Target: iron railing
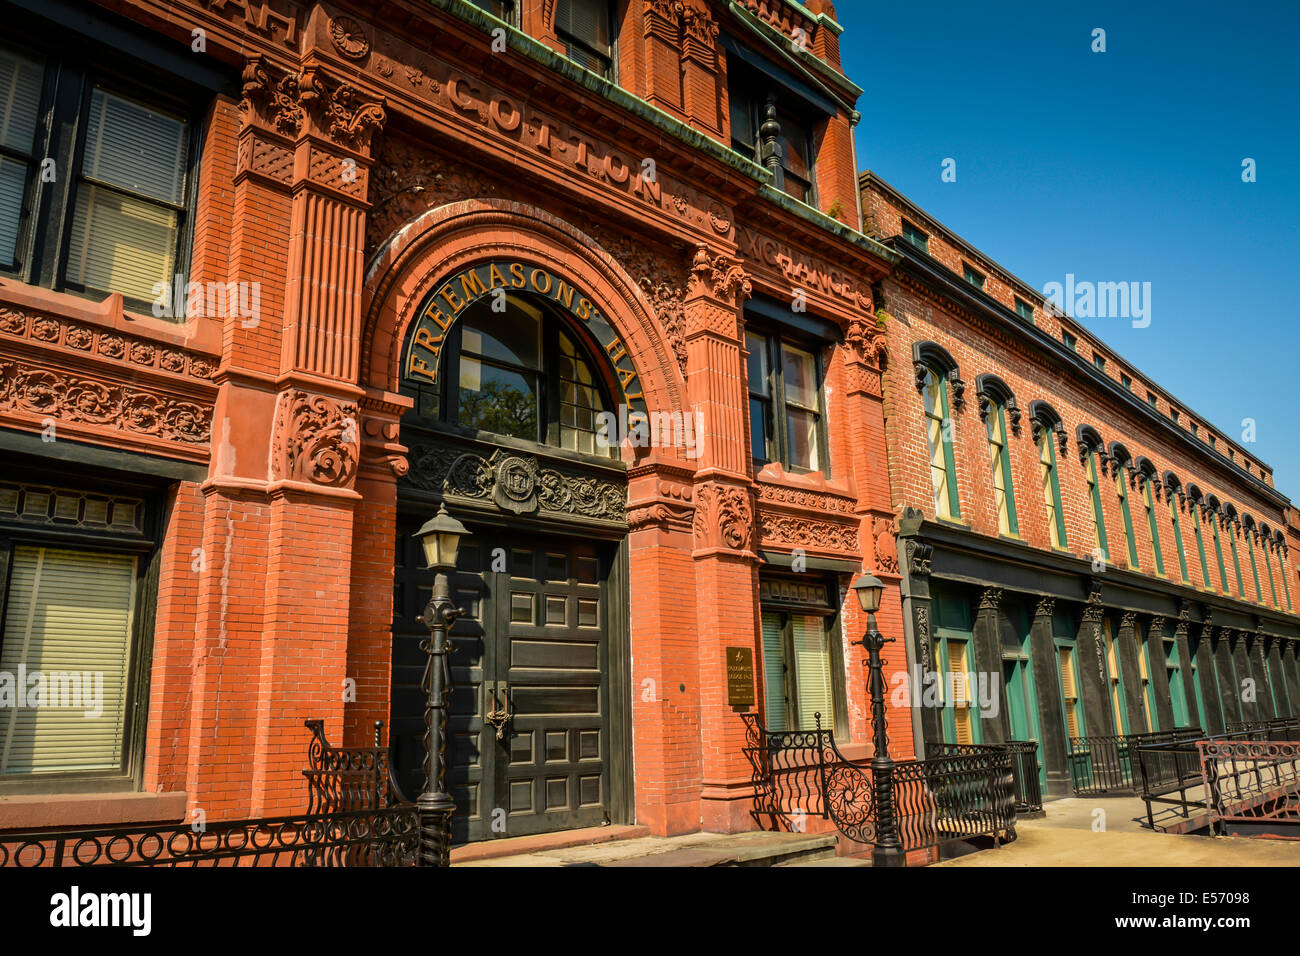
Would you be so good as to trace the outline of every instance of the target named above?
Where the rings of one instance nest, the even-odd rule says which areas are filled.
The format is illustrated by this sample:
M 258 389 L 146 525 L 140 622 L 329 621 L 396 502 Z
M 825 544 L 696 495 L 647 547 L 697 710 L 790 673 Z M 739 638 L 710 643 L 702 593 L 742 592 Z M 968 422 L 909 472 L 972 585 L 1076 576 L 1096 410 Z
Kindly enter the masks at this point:
M 1172 730 L 1123 735 L 1101 735 L 1069 738 L 1068 758 L 1073 792 L 1078 796 L 1130 794 L 1138 792 L 1140 769 L 1137 764 L 1138 748 L 1174 742 L 1185 739 L 1195 728 L 1180 728 Z
M 1145 805 L 1149 829 L 1155 829 L 1154 809 L 1156 804 L 1168 804 L 1177 807 L 1184 819 L 1189 818 L 1191 810 L 1199 805 L 1195 791 L 1200 781 L 1200 764 L 1195 745 L 1207 735 L 1198 727 L 1177 729 L 1168 739 L 1146 741 L 1134 747 L 1138 768 L 1137 791 Z
M 375 747 L 333 748 L 325 737 L 322 721 L 308 720 L 305 725 L 313 732 L 304 776 L 308 786 L 308 806 L 306 814 L 197 824 L 178 823 L 100 828 L 53 829 L 26 833 L 0 833 L 0 867 L 111 866 L 212 867 L 387 867 L 424 865 L 431 859 L 446 866 L 445 835 L 423 824 L 416 807 L 404 799 L 393 780 L 388 750 L 379 744 L 383 726 L 377 722 Z
M 935 847 L 954 841 L 990 835 L 997 844 L 1015 839 L 1016 790 L 1015 779 L 1017 761 L 1027 752 L 1033 769 L 1033 783 L 1037 785 L 1036 743 L 1018 742 L 1019 746 L 959 747 L 957 752 L 932 754 L 925 760 L 897 761 L 891 769 L 894 823 L 904 852 Z M 840 753 L 831 730 L 817 729 L 782 732 L 766 731 L 757 714 L 744 714 L 747 738 L 745 753 L 752 767 L 755 793 L 753 817 L 764 829 L 799 830 L 802 816 L 818 816 L 833 822 L 841 834 L 855 842 L 875 844 L 878 824 L 874 787 L 876 771 L 869 762 L 851 760 Z
M 1300 839 L 1300 741 L 1222 740 L 1203 740 L 1195 743 L 1200 759 L 1206 806 L 1209 812 L 1208 826 L 1212 834 L 1265 835 L 1273 838 Z
M 1285 741 L 1300 739 L 1300 717 L 1288 716 L 1257 721 L 1231 722 L 1227 724 L 1227 737 L 1234 739 Z
M 160 866 L 165 867 L 277 866 L 300 867 L 387 867 L 416 865 L 420 836 L 419 818 L 413 806 L 210 823 L 199 829 L 182 823 L 159 827 L 126 827 L 66 830 L 4 835 L 0 840 L 0 867 Z
M 1030 740 L 981 745 L 969 744 L 931 743 L 926 745 L 927 758 L 932 758 L 967 753 L 986 752 L 990 750 L 1005 749 L 1011 751 L 1016 810 L 1019 815 L 1043 810 L 1043 801 L 1037 741 Z

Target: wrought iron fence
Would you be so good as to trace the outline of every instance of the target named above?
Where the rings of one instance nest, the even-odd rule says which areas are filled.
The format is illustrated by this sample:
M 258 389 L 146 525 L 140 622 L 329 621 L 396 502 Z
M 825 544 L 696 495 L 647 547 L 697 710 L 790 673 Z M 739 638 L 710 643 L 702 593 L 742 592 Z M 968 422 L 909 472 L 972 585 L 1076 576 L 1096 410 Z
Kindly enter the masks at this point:
M 934 847 L 953 841 L 991 835 L 995 844 L 1015 839 L 1016 788 L 1015 779 L 1017 761 L 1027 754 L 1037 788 L 1036 743 L 1019 741 L 1017 747 L 996 745 L 966 748 L 917 760 L 895 762 L 892 768 L 893 819 L 904 852 Z M 844 836 L 859 843 L 875 844 L 878 826 L 874 769 L 869 762 L 850 760 L 839 751 L 831 731 L 823 729 L 777 732 L 766 731 L 756 714 L 743 714 L 747 735 L 746 755 L 752 767 L 755 792 L 754 817 L 761 827 L 795 831 L 800 813 L 830 819 Z
M 421 825 L 414 806 L 398 807 L 209 823 L 199 831 L 184 823 L 160 827 L 128 827 L 64 830 L 22 834 L 5 834 L 0 841 L 0 867 L 104 866 L 220 867 L 224 866 L 383 867 L 416 865 Z
M 1236 739 L 1287 741 L 1300 739 L 1300 717 L 1288 716 L 1257 721 L 1233 722 L 1227 724 L 1227 736 Z
M 1179 741 L 1185 739 L 1191 727 L 1171 730 L 1125 735 L 1103 735 L 1069 738 L 1068 756 L 1073 792 L 1077 795 L 1109 795 L 1138 793 L 1140 770 L 1138 764 L 1138 752 L 1140 748 Z
M 1199 740 L 1196 745 L 1200 760 L 1210 831 L 1216 834 L 1236 833 L 1300 839 L 1300 741 L 1220 740 Z
M 1011 741 L 994 745 L 934 743 L 927 744 L 926 753 L 929 758 L 967 753 L 985 752 L 990 750 L 1005 749 L 1011 752 L 1016 811 L 1021 814 L 1043 810 L 1042 790 L 1037 741 Z
M 1156 804 L 1168 804 L 1177 807 L 1183 817 L 1189 818 L 1191 810 L 1199 805 L 1196 789 L 1200 782 L 1200 763 L 1196 748 L 1196 741 L 1206 738 L 1199 726 L 1172 731 L 1173 736 L 1167 739 L 1145 741 L 1134 748 L 1138 766 L 1138 795 L 1144 800 L 1149 828 L 1155 829 L 1154 809 Z
M 336 748 L 326 739 L 322 720 L 305 722 L 312 735 L 308 750 L 308 768 L 303 771 L 308 787 L 308 811 L 302 815 L 212 822 L 201 826 L 178 823 L 100 828 L 55 829 L 25 833 L 0 833 L 0 867 L 111 866 L 213 867 L 381 867 L 447 865 L 446 833 L 422 820 L 416 807 L 403 798 L 393 779 L 388 749 L 381 746 L 382 724 L 376 722 L 374 747 Z

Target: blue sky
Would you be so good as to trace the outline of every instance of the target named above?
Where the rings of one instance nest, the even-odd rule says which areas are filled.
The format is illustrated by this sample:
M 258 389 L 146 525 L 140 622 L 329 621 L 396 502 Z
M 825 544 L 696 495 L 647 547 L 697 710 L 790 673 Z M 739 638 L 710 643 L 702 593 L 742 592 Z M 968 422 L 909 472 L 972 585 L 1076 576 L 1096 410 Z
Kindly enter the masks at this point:
M 1110 3 L 917 2 L 889 4 L 839 0 L 844 71 L 863 88 L 857 159 L 1035 289 L 1074 273 L 1078 280 L 1151 282 L 1151 324 L 1138 330 L 1125 318 L 1080 320 L 1108 345 L 1205 419 L 1240 442 L 1243 418 L 1256 420 L 1256 442 L 1244 446 L 1274 469 L 1277 488 L 1300 503 L 1300 453 L 1291 367 L 1300 356 L 1294 288 L 1300 251 L 1300 109 L 1295 100 L 1300 72 L 1294 42 L 1300 31 L 1300 3 Z M 941 182 L 941 162 L 948 156 L 957 160 L 957 182 Z M 1242 183 L 1242 160 L 1256 160 L 1257 182 Z M 1092 30 L 1106 30 L 1106 53 L 1092 53 Z

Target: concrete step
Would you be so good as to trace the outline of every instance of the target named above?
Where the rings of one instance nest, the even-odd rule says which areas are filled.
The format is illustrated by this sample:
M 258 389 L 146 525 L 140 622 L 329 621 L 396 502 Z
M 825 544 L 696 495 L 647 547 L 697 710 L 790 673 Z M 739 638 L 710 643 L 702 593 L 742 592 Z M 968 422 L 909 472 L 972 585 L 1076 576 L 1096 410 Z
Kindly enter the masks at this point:
M 826 856 L 812 857 L 773 864 L 779 867 L 868 867 L 872 865 L 869 858 L 842 857 L 831 854 Z
M 617 867 L 768 867 L 805 861 L 834 859 L 836 837 L 832 834 L 807 834 L 748 832 L 735 834 L 696 833 L 673 837 L 640 837 L 579 846 L 553 847 L 491 858 L 453 860 L 453 865 L 509 867 L 584 866 Z

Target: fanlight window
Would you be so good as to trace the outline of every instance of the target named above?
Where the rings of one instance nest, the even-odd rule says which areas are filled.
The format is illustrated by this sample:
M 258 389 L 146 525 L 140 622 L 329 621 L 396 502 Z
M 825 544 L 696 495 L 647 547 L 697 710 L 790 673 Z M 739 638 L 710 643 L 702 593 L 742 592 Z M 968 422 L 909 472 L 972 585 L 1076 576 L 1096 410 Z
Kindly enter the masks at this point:
M 469 429 L 557 446 L 566 450 L 604 456 L 618 453 L 598 437 L 599 414 L 610 408 L 596 369 L 580 339 L 566 329 L 564 320 L 526 298 L 507 295 L 504 311 L 494 311 L 492 296 L 469 305 L 449 332 L 437 384 L 405 383 L 403 391 L 416 399 L 416 415 Z

